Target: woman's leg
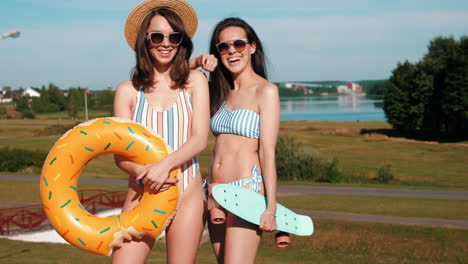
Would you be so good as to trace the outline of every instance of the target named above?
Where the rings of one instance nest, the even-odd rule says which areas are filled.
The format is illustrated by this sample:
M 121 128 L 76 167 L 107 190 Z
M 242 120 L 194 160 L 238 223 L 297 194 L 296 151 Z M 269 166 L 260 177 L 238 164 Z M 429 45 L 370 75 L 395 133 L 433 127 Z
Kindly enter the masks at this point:
M 166 230 L 167 255 L 168 263 L 195 263 L 198 250 L 206 219 L 206 199 L 204 191 L 202 187 L 201 176 L 199 172 L 187 188 L 183 193 L 176 214 L 171 223 Z
M 258 228 L 258 226 L 250 223 L 238 217 L 231 213 L 227 214 L 224 254 L 224 264 L 239 263 L 246 263 L 244 264 L 254 263 L 257 252 L 261 239 L 261 232 Z
M 112 263 L 116 264 L 125 263 L 145 263 L 146 259 L 149 254 L 154 243 L 155 239 L 148 236 L 146 236 L 141 239 L 135 239 L 135 238 L 130 241 L 123 241 L 122 247 L 118 248 L 113 252 L 112 257 Z M 134 208 L 139 202 L 143 194 L 144 190 L 134 179 L 133 177 L 129 177 L 129 186 L 126 199 L 123 206 L 122 210 L 123 212 L 128 211 Z
M 231 213 L 226 212 L 226 221 L 224 224 L 213 224 L 208 221 L 208 226 L 213 250 L 219 264 L 220 263 L 245 263 L 254 263 L 256 255 L 261 238 L 261 233 L 256 225 L 251 224 L 237 217 Z M 252 179 L 243 179 L 230 183 L 234 185 L 246 188 L 264 195 L 264 187 L 261 175 L 259 174 L 257 165 L 252 165 Z M 248 248 L 240 253 L 236 253 L 244 246 Z M 229 223 L 227 220 L 228 219 L 227 215 L 229 215 Z
M 225 240 L 226 222 L 225 222 L 221 224 L 214 224 L 209 221 L 208 222 L 208 228 L 211 242 L 213 251 L 217 259 L 218 263 L 224 263 L 224 248 Z

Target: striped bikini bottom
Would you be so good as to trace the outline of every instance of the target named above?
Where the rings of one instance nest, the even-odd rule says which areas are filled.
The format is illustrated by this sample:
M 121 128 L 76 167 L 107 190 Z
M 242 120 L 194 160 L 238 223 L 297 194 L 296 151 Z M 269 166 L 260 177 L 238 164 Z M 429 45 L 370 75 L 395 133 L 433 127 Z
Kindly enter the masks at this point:
M 243 179 L 228 183 L 226 184 L 236 185 L 234 186 L 244 187 L 248 185 L 250 185 L 248 189 L 258 193 L 261 191 L 261 187 L 260 183 L 263 183 L 263 177 L 259 174 L 257 165 L 253 165 L 251 171 L 252 176 L 251 178 Z M 206 179 L 203 185 L 203 186 L 205 190 L 207 197 L 209 197 L 208 190 L 209 183 L 208 183 Z
M 211 192 L 216 183 L 208 184 L 206 180 L 204 184 L 203 184 L 207 198 L 208 207 L 210 218 L 210 222 L 214 224 L 220 224 L 225 223 L 226 219 L 226 213 L 214 199 Z M 227 184 L 229 184 L 241 187 L 245 187 L 249 184 L 248 189 L 258 193 L 261 191 L 261 183 L 263 183 L 263 177 L 259 174 L 257 165 L 253 165 L 251 170 L 252 174 L 252 178 L 242 179 Z

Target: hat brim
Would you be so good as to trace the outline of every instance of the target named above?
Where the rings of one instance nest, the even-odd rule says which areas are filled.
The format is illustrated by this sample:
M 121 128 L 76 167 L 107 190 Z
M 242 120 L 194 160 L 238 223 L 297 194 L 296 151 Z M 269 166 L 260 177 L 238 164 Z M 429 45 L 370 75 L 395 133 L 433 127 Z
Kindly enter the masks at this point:
M 177 14 L 181 19 L 184 25 L 186 31 L 190 38 L 194 36 L 197 29 L 198 23 L 198 19 L 196 14 L 194 10 L 190 4 L 183 0 L 146 0 L 133 9 L 129 15 L 126 22 L 125 29 L 125 36 L 128 43 L 130 47 L 134 50 L 137 37 L 141 25 L 143 21 L 149 13 L 156 9 L 163 7 L 169 9 Z

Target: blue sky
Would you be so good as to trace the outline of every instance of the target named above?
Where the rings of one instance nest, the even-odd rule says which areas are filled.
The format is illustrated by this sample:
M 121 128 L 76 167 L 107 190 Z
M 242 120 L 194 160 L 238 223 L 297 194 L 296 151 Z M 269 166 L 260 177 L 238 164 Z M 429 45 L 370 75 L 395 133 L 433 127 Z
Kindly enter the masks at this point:
M 215 24 L 223 18 L 231 16 L 242 17 L 254 27 L 264 44 L 268 58 L 269 80 L 274 81 L 344 80 L 383 79 L 388 78 L 398 62 L 419 60 L 426 52 L 429 41 L 437 36 L 452 36 L 458 39 L 462 35 L 468 36 L 468 1 L 448 0 L 293 0 L 286 1 L 266 0 L 240 0 L 232 1 L 210 0 L 189 0 L 199 16 L 199 26 L 194 41 L 195 48 L 194 56 L 207 51 L 210 34 Z M 0 40 L 0 87 L 8 85 L 16 89 L 20 87 L 39 86 L 52 82 L 64 89 L 78 86 L 87 87 L 93 90 L 114 87 L 123 80 L 129 79 L 134 60 L 133 52 L 126 43 L 123 32 L 125 21 L 129 13 L 141 0 L 0 0 L 0 34 L 13 29 L 21 29 L 21 36 L 15 39 L 9 38 Z

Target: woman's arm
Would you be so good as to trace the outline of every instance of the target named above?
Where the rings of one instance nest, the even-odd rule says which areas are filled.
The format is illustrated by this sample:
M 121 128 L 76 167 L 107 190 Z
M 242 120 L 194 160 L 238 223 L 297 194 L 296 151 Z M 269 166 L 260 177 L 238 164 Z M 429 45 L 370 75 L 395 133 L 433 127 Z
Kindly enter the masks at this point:
M 274 231 L 276 228 L 275 214 L 276 216 L 276 205 L 277 179 L 275 159 L 275 152 L 280 120 L 280 107 L 278 89 L 274 84 L 268 82 L 268 84 L 259 91 L 258 101 L 260 112 L 260 128 L 259 157 L 261 167 L 264 181 L 265 190 L 268 202 L 266 211 L 262 215 L 260 228 L 265 231 Z
M 210 54 L 203 54 L 195 58 L 189 60 L 189 65 L 190 69 L 195 69 L 201 67 L 205 70 L 211 72 L 213 72 L 216 67 L 218 63 L 217 59 L 214 55 Z
M 136 99 L 137 92 L 132 85 L 131 81 L 124 81 L 117 86 L 114 98 L 114 116 L 131 120 L 134 106 Z M 127 158 L 123 156 L 118 155 L 114 155 L 114 159 L 117 166 L 122 170 L 128 174 L 134 177 L 141 173 L 144 166 L 138 164 L 131 161 Z
M 198 70 L 193 70 L 190 75 L 187 87 L 188 91 L 191 93 L 193 113 L 192 120 L 191 137 L 182 146 L 172 153 L 164 158 L 158 164 L 152 164 L 150 168 L 139 175 L 136 179 L 143 179 L 144 183 L 154 190 L 159 190 L 167 177 L 168 173 L 171 169 L 181 165 L 196 156 L 206 148 L 208 142 L 209 124 L 209 106 L 208 81 L 202 72 Z

